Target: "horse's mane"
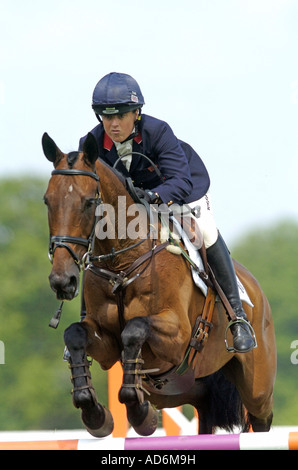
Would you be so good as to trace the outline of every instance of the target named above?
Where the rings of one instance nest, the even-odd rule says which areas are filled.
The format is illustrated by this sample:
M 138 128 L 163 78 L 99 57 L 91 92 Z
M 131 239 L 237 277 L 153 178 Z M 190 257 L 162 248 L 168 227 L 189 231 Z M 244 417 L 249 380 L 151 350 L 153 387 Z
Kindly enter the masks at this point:
M 123 185 L 125 189 L 127 189 L 126 184 L 126 179 L 122 173 L 115 168 L 108 165 L 105 161 L 100 158 L 99 157 L 97 161 L 98 161 L 105 167 L 115 175 L 122 184 Z
M 77 160 L 79 155 L 79 152 L 77 151 L 73 151 L 69 153 L 68 152 L 67 158 L 67 162 L 70 169 L 71 169 Z

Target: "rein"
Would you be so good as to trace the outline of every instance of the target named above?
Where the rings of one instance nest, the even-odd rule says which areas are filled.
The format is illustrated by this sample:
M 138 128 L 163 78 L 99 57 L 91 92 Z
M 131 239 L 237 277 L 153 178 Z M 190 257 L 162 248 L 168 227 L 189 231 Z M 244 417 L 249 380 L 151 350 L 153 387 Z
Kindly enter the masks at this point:
M 125 153 L 125 154 L 119 157 L 118 158 L 114 164 L 112 169 L 116 169 L 117 166 L 121 160 L 130 155 L 138 155 L 145 159 L 149 162 L 162 183 L 164 183 L 164 180 L 161 173 L 156 164 L 147 156 L 142 153 L 133 151 L 131 152 Z

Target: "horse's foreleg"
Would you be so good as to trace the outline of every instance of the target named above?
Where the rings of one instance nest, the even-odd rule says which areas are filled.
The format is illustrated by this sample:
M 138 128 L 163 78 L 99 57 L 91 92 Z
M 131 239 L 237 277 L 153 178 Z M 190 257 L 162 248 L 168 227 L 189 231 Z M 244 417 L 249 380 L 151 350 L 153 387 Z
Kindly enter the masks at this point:
M 130 320 L 125 327 L 121 335 L 123 346 L 123 354 L 122 358 L 123 368 L 123 383 L 119 393 L 119 401 L 126 405 L 128 420 L 138 434 L 146 436 L 152 434 L 156 429 L 158 420 L 157 417 L 157 411 L 153 409 L 151 405 L 148 401 L 144 401 L 144 390 L 142 387 L 142 366 L 143 362 L 141 356 L 141 348 L 148 338 L 150 333 L 150 327 L 148 318 L 144 317 L 137 317 Z
M 69 366 L 72 372 L 71 378 L 73 385 L 72 393 L 74 406 L 82 409 L 82 420 L 90 434 L 96 437 L 104 437 L 110 434 L 113 429 L 113 419 L 109 411 L 103 406 L 98 403 L 95 391 L 92 385 L 91 376 L 89 369 L 89 363 L 86 356 L 86 349 L 88 337 L 88 332 L 82 323 L 74 323 L 65 330 L 64 337 L 65 343 L 70 354 L 69 361 Z

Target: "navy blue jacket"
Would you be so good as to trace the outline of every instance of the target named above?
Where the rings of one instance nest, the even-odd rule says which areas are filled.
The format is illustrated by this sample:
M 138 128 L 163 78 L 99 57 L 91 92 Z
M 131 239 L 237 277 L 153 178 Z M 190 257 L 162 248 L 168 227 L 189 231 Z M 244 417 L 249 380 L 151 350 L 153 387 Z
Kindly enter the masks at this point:
M 171 201 L 180 204 L 193 202 L 204 196 L 209 189 L 210 181 L 206 167 L 197 153 L 186 143 L 177 139 L 169 125 L 165 122 L 142 113 L 138 126 L 138 134 L 133 141 L 133 151 L 142 153 L 149 157 L 158 167 L 164 179 L 162 183 L 148 161 L 140 156 L 133 155 L 129 173 L 121 161 L 117 165 L 117 169 L 125 176 L 130 176 L 136 187 L 153 190 L 159 194 L 163 202 L 167 203 Z M 104 130 L 103 125 L 99 123 L 91 132 L 96 138 L 99 149 L 99 157 L 112 167 L 118 157 L 115 146 Z M 80 139 L 79 150 L 81 152 L 86 135 Z

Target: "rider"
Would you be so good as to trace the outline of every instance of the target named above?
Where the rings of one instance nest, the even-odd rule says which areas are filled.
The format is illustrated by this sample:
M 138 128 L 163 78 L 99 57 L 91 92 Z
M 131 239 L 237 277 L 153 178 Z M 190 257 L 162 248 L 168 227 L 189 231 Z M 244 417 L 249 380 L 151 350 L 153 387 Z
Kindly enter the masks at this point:
M 145 154 L 158 166 L 164 180 L 162 184 L 148 160 L 138 155 L 124 157 L 116 167 L 127 177 L 130 176 L 138 189 L 138 193 L 150 203 L 181 204 L 187 204 L 192 207 L 200 206 L 200 217 L 197 221 L 205 243 L 208 262 L 237 317 L 241 320 L 247 320 L 239 295 L 236 277 L 232 261 L 228 250 L 222 237 L 218 231 L 212 213 L 209 190 L 210 182 L 209 176 L 205 166 L 198 154 L 193 150 L 191 146 L 177 139 L 169 125 L 165 122 L 145 114 L 141 114 L 141 109 L 144 104 L 144 98 L 137 82 L 130 75 L 119 73 L 110 73 L 102 78 L 97 84 L 93 93 L 92 107 L 100 124 L 90 131 L 96 138 L 99 149 L 99 157 L 112 167 L 119 157 L 133 151 Z M 234 349 L 239 352 L 249 352 L 254 346 L 254 342 L 249 325 L 242 321 L 238 321 L 231 326 Z M 86 136 L 80 139 L 79 150 L 81 150 Z

